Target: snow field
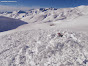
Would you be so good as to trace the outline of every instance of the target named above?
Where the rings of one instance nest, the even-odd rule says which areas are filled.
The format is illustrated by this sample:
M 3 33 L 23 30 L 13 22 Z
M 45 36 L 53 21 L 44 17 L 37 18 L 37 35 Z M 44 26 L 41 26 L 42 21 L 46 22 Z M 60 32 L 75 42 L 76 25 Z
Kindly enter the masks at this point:
M 0 44 L 1 44 L 0 49 L 0 65 L 3 66 L 59 66 L 57 65 L 62 66 L 86 66 L 88 65 L 86 60 L 88 60 L 88 51 L 87 53 L 88 47 L 88 37 L 87 33 L 80 33 L 72 32 L 57 30 L 26 30 L 28 31 L 24 31 L 13 33 L 8 35 L 0 36 L 0 41 L 1 39 Z M 63 37 L 59 37 L 57 33 L 59 32 L 63 34 Z

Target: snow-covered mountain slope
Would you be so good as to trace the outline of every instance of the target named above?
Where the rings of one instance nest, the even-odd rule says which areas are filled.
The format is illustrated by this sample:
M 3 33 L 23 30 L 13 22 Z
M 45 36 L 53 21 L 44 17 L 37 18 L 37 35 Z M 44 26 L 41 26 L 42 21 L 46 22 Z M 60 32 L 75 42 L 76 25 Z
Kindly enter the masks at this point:
M 20 20 L 11 18 L 0 16 L 0 32 L 11 30 L 16 28 L 24 24 L 28 24 L 27 23 Z
M 4 16 L 8 16 L 6 17 L 0 17 L 0 23 L 1 25 L 3 21 L 5 23 L 16 22 L 17 25 L 20 22 L 23 24 L 25 22 L 20 21 L 21 20 L 22 20 L 29 23 L 23 25 L 18 27 L 18 28 L 8 31 L 4 32 L 0 32 L 0 66 L 88 66 L 88 29 L 88 14 L 87 10 L 88 6 L 80 6 L 78 7 L 72 8 L 68 8 L 58 9 L 50 8 L 32 9 L 28 11 L 18 11 L 2 13 L 0 15 Z M 62 36 L 62 37 L 59 35 L 60 33 Z M 11 18 L 6 18 L 9 17 Z M 16 19 L 11 19 L 14 18 Z M 9 26 L 8 23 L 7 25 Z M 18 20 L 19 18 L 20 20 Z
M 3 16 L 12 17 L 10 18 L 20 19 L 29 23 L 32 22 L 50 22 L 62 20 L 71 20 L 80 16 L 87 15 L 88 15 L 88 6 L 77 6 L 79 7 L 71 8 L 64 8 L 60 9 L 50 8 L 45 8 L 35 9 L 31 9 L 28 11 L 22 11 L 22 10 L 10 12 L 1 13 L 0 15 Z
M 77 18 L 70 21 L 57 21 L 50 24 L 54 24 L 55 26 L 54 30 L 55 29 L 66 29 L 74 31 L 81 31 L 88 32 L 88 16 L 81 16 Z
M 76 30 L 76 28 L 78 29 L 77 31 L 83 30 L 81 29 L 81 25 L 82 27 L 82 28 L 88 25 L 86 19 L 87 21 L 87 17 L 85 16 L 86 17 L 81 17 L 78 19 L 73 20 L 75 21 L 69 22 L 60 22 L 42 23 L 32 23 L 24 25 L 21 26 L 16 29 L 12 30 L 13 31 L 1 32 L 0 35 L 0 66 L 87 66 L 88 64 L 88 50 L 87 52 L 88 44 L 88 36 L 86 30 L 83 32 L 76 32 L 72 31 L 73 29 Z M 60 33 L 64 36 L 62 37 L 61 37 L 57 34 Z M 79 27 L 77 28 L 77 26 Z

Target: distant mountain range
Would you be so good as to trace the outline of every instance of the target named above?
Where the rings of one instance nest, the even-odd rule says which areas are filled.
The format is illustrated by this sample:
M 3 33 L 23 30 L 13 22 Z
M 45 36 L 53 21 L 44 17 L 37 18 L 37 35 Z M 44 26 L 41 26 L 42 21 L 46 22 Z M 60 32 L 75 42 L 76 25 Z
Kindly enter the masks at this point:
M 31 9 L 27 11 L 17 10 L 19 11 L 7 12 L 1 12 L 0 15 L 3 16 L 10 17 L 11 18 L 20 19 L 29 23 L 32 22 L 52 22 L 60 20 L 70 20 L 78 17 L 84 15 L 88 15 L 88 6 L 77 6 L 79 7 L 69 8 L 63 8 L 59 9 L 53 8 L 45 8 L 35 9 Z

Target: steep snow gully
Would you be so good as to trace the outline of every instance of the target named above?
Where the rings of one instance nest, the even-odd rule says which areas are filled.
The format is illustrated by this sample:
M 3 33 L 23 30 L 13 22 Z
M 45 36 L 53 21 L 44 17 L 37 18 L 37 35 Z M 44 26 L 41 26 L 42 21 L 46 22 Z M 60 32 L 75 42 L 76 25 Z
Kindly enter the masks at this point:
M 80 7 L 71 8 L 55 9 L 53 8 L 31 9 L 28 11 L 22 11 L 6 12 L 0 13 L 0 66 L 88 66 L 88 21 L 88 6 L 78 6 Z

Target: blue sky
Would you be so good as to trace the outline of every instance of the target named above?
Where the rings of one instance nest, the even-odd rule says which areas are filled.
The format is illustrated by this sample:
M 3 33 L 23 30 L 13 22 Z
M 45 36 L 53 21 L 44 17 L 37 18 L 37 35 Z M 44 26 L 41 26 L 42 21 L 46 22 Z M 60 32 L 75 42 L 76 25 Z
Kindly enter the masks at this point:
M 70 7 L 74 7 L 82 5 L 88 5 L 88 0 L 0 0 L 1 1 L 18 1 L 15 3 L 0 3 L 0 5 L 13 6 L 18 6 L 31 7 L 52 7 L 61 8 Z
M 74 7 L 82 5 L 88 5 L 88 0 L 0 0 L 0 7 L 0 11 L 8 11 L 19 10 L 17 9 L 22 10 L 29 10 L 29 8 L 43 8 L 41 7 L 45 8 L 43 7 L 47 8 L 46 7 L 50 8 L 48 7 L 61 8 L 65 8 Z M 2 1 L 18 1 L 16 2 L 1 2 Z

